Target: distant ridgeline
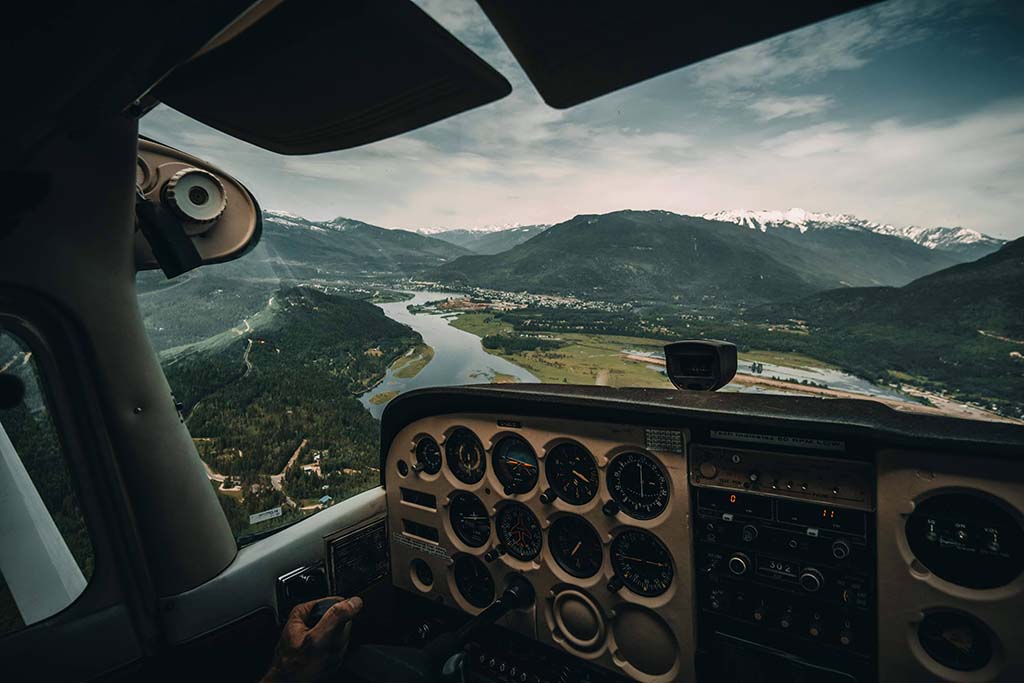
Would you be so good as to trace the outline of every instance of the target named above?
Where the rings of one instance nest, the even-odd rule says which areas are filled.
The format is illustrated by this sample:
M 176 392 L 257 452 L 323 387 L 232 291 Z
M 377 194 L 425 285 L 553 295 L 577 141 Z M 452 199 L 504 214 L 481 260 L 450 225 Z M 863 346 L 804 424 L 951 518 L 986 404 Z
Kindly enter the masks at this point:
M 620 211 L 601 215 L 582 215 L 548 228 L 529 239 L 499 254 L 462 256 L 433 269 L 427 277 L 446 283 L 510 291 L 574 295 L 581 298 L 636 302 L 674 302 L 692 306 L 782 301 L 837 287 L 889 285 L 898 287 L 916 278 L 998 249 L 1002 242 L 973 233 L 983 239 L 965 253 L 955 242 L 917 242 L 906 234 L 882 230 L 891 227 L 856 223 L 851 216 L 849 224 L 811 222 L 805 225 L 766 227 L 658 211 Z

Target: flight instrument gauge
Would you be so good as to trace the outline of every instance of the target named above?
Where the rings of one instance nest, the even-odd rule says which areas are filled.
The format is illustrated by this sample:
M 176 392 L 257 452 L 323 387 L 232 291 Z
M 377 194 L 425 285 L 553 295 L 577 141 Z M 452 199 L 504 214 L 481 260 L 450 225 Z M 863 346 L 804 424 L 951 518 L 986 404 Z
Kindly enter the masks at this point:
M 472 605 L 478 608 L 485 608 L 493 602 L 495 595 L 495 584 L 493 578 L 485 564 L 474 556 L 462 554 L 457 556 L 452 567 L 454 581 L 459 593 Z
M 592 500 L 598 491 L 599 477 L 597 466 L 593 456 L 581 446 L 572 442 L 560 444 L 550 451 L 545 460 L 545 471 L 549 485 L 554 489 L 558 497 L 573 505 L 582 505 Z
M 526 493 L 533 489 L 538 480 L 539 470 L 538 461 L 533 449 L 527 441 L 518 436 L 509 436 L 500 440 L 492 449 L 492 457 L 495 474 L 503 486 L 505 495 L 509 495 Z
M 557 518 L 551 525 L 548 535 L 549 548 L 553 557 L 559 566 L 569 574 L 578 578 L 588 578 L 597 573 L 603 564 L 603 548 L 600 536 L 591 524 L 581 517 L 572 515 Z
M 487 466 L 484 448 L 477 436 L 467 428 L 457 427 L 447 438 L 445 442 L 445 453 L 448 466 L 457 479 L 467 484 L 475 484 L 483 478 Z
M 442 464 L 442 457 L 440 449 L 437 443 L 432 437 L 427 436 L 422 438 L 416 443 L 415 454 L 416 461 L 422 471 L 431 475 L 436 474 L 440 471 Z
M 610 464 L 607 471 L 607 485 L 611 496 L 629 516 L 642 520 L 651 519 L 658 516 L 666 508 L 669 498 L 669 483 L 659 464 L 652 457 L 636 452 L 627 452 L 615 457 Z
M 653 597 L 663 594 L 671 585 L 674 575 L 674 571 L 671 556 L 665 545 L 652 533 L 639 529 L 629 529 L 619 534 L 611 543 L 610 554 L 613 570 L 620 581 L 634 593 L 647 597 Z
M 534 514 L 524 505 L 515 502 L 511 502 L 503 505 L 496 515 L 495 524 L 498 537 L 505 551 L 514 558 L 524 561 L 533 560 L 540 552 L 542 544 L 542 532 L 539 522 Z
M 456 493 L 451 497 L 449 505 L 449 517 L 452 528 L 457 537 L 469 547 L 481 547 L 487 542 L 490 536 L 490 521 L 486 508 L 480 499 L 471 493 L 461 491 Z

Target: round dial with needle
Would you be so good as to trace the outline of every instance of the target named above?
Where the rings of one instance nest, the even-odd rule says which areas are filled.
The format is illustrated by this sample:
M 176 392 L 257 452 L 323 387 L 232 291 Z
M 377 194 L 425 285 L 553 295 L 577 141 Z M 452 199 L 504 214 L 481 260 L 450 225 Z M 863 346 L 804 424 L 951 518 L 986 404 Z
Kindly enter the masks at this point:
M 658 463 L 648 455 L 635 452 L 626 452 L 615 457 L 609 465 L 607 475 L 607 483 L 610 494 L 625 513 L 637 519 L 652 519 L 662 513 L 668 504 L 669 496 L 669 484 L 667 478 Z
M 610 555 L 613 569 L 616 575 L 629 590 L 641 596 L 652 597 L 663 594 L 671 585 L 674 575 L 674 570 L 671 556 L 665 545 L 652 533 L 639 529 L 627 529 L 615 537 L 611 544 Z
M 526 493 L 533 489 L 538 480 L 539 470 L 538 460 L 530 444 L 524 439 L 518 436 L 507 436 L 499 441 L 493 448 L 492 455 L 495 474 L 503 486 L 505 495 L 521 494 Z
M 570 575 L 579 578 L 587 578 L 599 572 L 603 562 L 603 549 L 600 537 L 592 525 L 583 518 L 575 515 L 567 515 L 558 518 L 552 523 L 548 533 L 548 540 L 551 553 L 557 564 Z
M 471 547 L 482 547 L 490 537 L 490 520 L 486 508 L 481 500 L 471 493 L 459 491 L 452 496 L 449 503 L 449 519 L 454 533 L 462 542 Z
M 592 455 L 585 448 L 575 443 L 567 442 L 558 445 L 549 452 L 545 460 L 545 472 L 549 484 L 560 498 L 573 505 L 582 505 L 592 500 L 598 491 L 599 475 L 596 463 Z
M 415 456 L 417 464 L 428 474 L 436 474 L 440 471 L 442 464 L 442 460 L 440 448 L 435 440 L 429 436 L 425 436 L 418 441 L 415 448 Z
M 491 604 L 495 596 L 495 583 L 486 565 L 477 558 L 470 555 L 463 554 L 456 557 L 452 565 L 452 569 L 456 586 L 465 600 L 475 607 L 484 608 Z
M 500 542 L 508 554 L 517 559 L 525 561 L 531 560 L 539 554 L 542 546 L 542 533 L 540 524 L 535 515 L 524 505 L 514 502 L 510 502 L 503 505 L 496 515 L 495 522 L 498 537 Z
M 478 437 L 469 429 L 462 427 L 457 427 L 448 436 L 444 444 L 446 460 L 449 468 L 457 479 L 467 484 L 475 484 L 482 479 L 486 471 L 487 464 L 483 446 Z

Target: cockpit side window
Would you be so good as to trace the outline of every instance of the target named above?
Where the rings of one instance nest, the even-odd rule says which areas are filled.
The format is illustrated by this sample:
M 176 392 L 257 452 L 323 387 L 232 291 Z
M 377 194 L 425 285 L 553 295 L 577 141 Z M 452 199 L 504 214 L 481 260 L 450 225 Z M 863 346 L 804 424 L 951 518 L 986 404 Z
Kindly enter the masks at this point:
M 93 574 L 94 560 L 93 547 L 73 485 L 70 470 L 48 405 L 44 380 L 39 372 L 31 351 L 23 341 L 9 332 L 0 330 L 0 637 L 46 619 L 66 609 L 84 592 Z

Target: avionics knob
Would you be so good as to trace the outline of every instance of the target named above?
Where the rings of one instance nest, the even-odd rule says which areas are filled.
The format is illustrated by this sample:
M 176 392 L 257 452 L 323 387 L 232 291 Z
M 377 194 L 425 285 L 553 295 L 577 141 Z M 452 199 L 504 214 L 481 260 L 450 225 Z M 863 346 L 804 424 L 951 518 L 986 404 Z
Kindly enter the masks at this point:
M 843 540 L 836 540 L 831 547 L 833 557 L 838 560 L 843 560 L 850 556 L 851 549 L 848 543 Z
M 716 477 L 718 473 L 718 469 L 714 462 L 710 461 L 705 461 L 700 464 L 699 471 L 702 477 L 706 479 L 712 479 Z
M 729 558 L 727 564 L 729 571 L 735 575 L 739 576 L 744 574 L 748 571 L 750 564 L 749 558 L 745 555 L 741 553 L 737 553 Z
M 547 488 L 539 497 L 540 502 L 544 504 L 550 504 L 554 502 L 557 498 L 557 492 L 552 488 Z
M 489 563 L 494 561 L 506 553 L 505 546 L 499 545 L 487 551 L 484 555 L 484 559 Z
M 618 514 L 621 508 L 618 502 L 611 500 L 603 504 L 602 510 L 605 515 L 610 517 L 614 516 Z
M 197 223 L 209 223 L 220 217 L 226 206 L 226 193 L 220 180 L 207 171 L 190 167 L 177 172 L 168 180 L 162 191 L 162 200 L 173 212 L 186 221 Z
M 817 569 L 808 567 L 804 569 L 799 578 L 799 582 L 802 588 L 808 592 L 818 592 L 824 583 L 824 579 L 821 573 Z
M 842 630 L 839 634 L 839 641 L 841 645 L 846 646 L 850 646 L 853 642 L 853 633 L 849 630 Z

